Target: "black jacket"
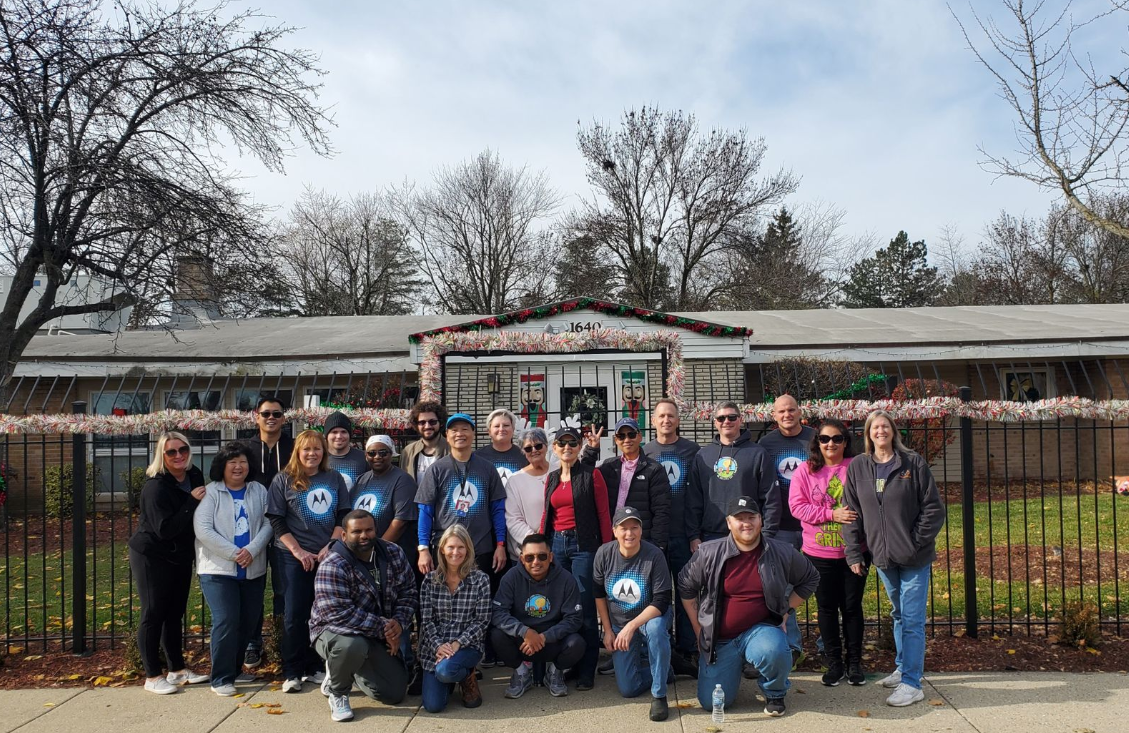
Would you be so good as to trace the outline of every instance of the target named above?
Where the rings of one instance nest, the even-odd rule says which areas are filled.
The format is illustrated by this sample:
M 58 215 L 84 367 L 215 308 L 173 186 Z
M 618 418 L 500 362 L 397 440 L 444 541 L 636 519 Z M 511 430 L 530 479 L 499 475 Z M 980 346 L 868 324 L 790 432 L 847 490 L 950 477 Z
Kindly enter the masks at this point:
M 287 464 L 291 457 L 294 445 L 294 441 L 292 437 L 283 434 L 273 448 L 267 447 L 262 441 L 260 436 L 247 441 L 252 453 L 251 461 L 254 479 L 264 486 L 269 487 L 274 478 Z
M 881 503 L 876 494 L 876 466 L 872 456 L 864 455 L 854 458 L 848 468 L 843 497 L 846 505 L 860 515 L 856 521 L 843 524 L 841 532 L 846 546 L 847 563 L 865 563 L 864 546 L 873 557 L 873 564 L 882 569 L 893 567 L 918 568 L 930 564 L 936 559 L 935 540 L 944 524 L 946 512 L 930 469 L 922 457 L 913 452 L 896 452 L 893 469 L 885 485 Z
M 149 558 L 163 560 L 178 565 L 191 566 L 195 558 L 193 518 L 194 512 L 199 503 L 190 493 L 183 491 L 170 473 L 166 472 L 147 480 L 142 488 L 139 501 L 140 510 L 137 530 L 127 543 L 131 549 Z M 208 483 L 199 467 L 191 466 L 186 475 L 192 489 Z
M 639 511 L 644 539 L 664 550 L 668 542 L 670 522 L 671 489 L 666 473 L 661 464 L 641 453 L 626 496 L 626 506 L 631 506 Z M 598 466 L 608 490 L 609 512 L 614 515 L 620 488 L 620 481 L 623 457 L 618 455 Z
M 698 600 L 698 617 L 700 627 L 699 648 L 711 664 L 715 661 L 716 624 L 724 567 L 727 560 L 737 556 L 740 552 L 731 535 L 723 538 L 702 543 L 678 576 L 677 582 L 680 598 Z M 786 616 L 789 608 L 790 589 L 805 600 L 815 591 L 819 581 L 819 573 L 810 561 L 788 543 L 768 538 L 762 534 L 763 551 L 758 563 L 766 605 L 770 611 L 779 616 Z
M 596 489 L 594 477 L 595 468 L 578 462 L 571 467 L 571 483 L 578 545 L 581 551 L 594 552 L 603 544 L 604 538 L 601 529 L 594 493 Z M 560 484 L 560 468 L 550 471 L 546 484 L 544 513 L 542 523 L 542 531 L 551 541 L 555 515 L 550 499 L 552 494 Z

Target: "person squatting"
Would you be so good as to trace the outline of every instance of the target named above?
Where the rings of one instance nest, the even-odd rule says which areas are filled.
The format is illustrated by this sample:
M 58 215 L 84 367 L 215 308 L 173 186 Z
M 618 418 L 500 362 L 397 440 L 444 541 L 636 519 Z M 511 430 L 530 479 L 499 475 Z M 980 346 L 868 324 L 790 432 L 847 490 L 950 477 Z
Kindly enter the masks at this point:
M 755 682 L 767 716 L 784 715 L 790 676 L 805 656 L 794 611 L 815 594 L 825 686 L 864 685 L 862 588 L 873 565 L 891 602 L 897 655 L 894 670 L 877 683 L 891 689 L 887 704 L 904 707 L 922 700 L 926 599 L 944 510 L 927 463 L 903 444 L 893 418 L 882 410 L 869 413 L 859 454 L 848 426 L 832 418 L 805 427 L 796 400 L 785 394 L 773 404 L 775 428 L 754 442 L 738 404 L 722 401 L 713 412 L 715 439 L 702 447 L 680 435 L 678 404 L 664 397 L 652 410 L 654 438 L 645 443 L 637 420 L 624 416 L 612 430 L 617 455 L 599 463 L 600 431 L 530 429 L 514 441 L 515 414 L 497 409 L 485 421 L 491 445 L 475 451 L 476 419 L 429 401 L 416 404 L 409 416 L 420 438 L 399 450 L 388 435 L 373 435 L 359 451 L 348 416 L 332 413 L 321 431 L 305 430 L 292 439 L 282 436 L 286 406 L 281 397 L 265 396 L 255 408 L 259 438 L 222 447 L 204 477 L 187 436 L 174 431 L 160 435 L 141 495 L 138 529 L 128 542 L 141 608 L 137 637 L 148 691 L 165 696 L 185 685 L 209 683 L 216 695 L 233 696 L 262 662 L 262 627 L 269 566 L 284 693 L 300 693 L 308 682 L 326 696 L 332 721 L 350 720 L 352 689 L 390 706 L 418 694 L 427 713 L 441 713 L 454 697 L 468 709 L 481 706 L 480 669 L 497 666 L 512 670 L 503 697 L 516 700 L 540 685 L 555 698 L 593 689 L 597 674 L 610 674 L 624 699 L 650 695 L 650 720 L 668 719 L 667 686 L 679 675 L 696 678 L 699 703 L 709 711 L 719 688 L 728 707 L 738 704 L 742 677 Z M 181 630 L 194 568 L 212 614 L 210 675 L 193 672 L 184 661 Z

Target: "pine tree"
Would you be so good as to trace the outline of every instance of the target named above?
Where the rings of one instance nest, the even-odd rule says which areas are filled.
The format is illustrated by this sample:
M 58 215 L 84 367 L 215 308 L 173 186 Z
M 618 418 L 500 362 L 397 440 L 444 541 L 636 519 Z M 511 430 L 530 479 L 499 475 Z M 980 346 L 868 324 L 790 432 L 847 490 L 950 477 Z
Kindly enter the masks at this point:
M 900 308 L 930 306 L 934 303 L 943 290 L 944 282 L 936 267 L 930 267 L 927 262 L 927 248 L 924 240 L 911 242 L 905 231 L 900 231 L 887 247 L 876 251 L 874 256 L 856 263 L 850 270 L 849 280 L 843 289 L 842 305 L 849 308 Z

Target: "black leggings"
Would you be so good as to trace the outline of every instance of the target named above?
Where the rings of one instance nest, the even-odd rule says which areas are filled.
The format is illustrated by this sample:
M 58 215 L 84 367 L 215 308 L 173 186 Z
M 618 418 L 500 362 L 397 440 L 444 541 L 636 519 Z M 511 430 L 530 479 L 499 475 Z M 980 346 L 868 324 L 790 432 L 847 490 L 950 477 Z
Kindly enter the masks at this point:
M 818 610 L 818 623 L 827 656 L 832 660 L 843 660 L 843 645 L 840 635 L 840 614 L 842 617 L 842 634 L 846 640 L 846 662 L 861 661 L 864 623 L 862 605 L 866 577 L 855 575 L 845 559 L 832 559 L 807 556 L 819 572 L 820 578 L 815 592 Z
M 140 606 L 140 619 L 137 630 L 137 642 L 146 677 L 157 677 L 163 674 L 160 653 L 163 648 L 169 672 L 184 669 L 183 644 L 183 619 L 186 609 L 192 578 L 192 565 L 176 565 L 163 560 L 151 559 L 131 549 L 129 553 L 130 566 L 135 579 Z
M 579 662 L 584 655 L 586 647 L 584 639 L 577 633 L 570 634 L 560 641 L 546 643 L 542 650 L 530 657 L 525 655 L 520 648 L 521 640 L 506 633 L 496 627 L 490 629 L 489 637 L 493 643 L 496 655 L 506 666 L 515 669 L 525 661 L 554 663 L 557 668 L 563 670 L 570 669 Z

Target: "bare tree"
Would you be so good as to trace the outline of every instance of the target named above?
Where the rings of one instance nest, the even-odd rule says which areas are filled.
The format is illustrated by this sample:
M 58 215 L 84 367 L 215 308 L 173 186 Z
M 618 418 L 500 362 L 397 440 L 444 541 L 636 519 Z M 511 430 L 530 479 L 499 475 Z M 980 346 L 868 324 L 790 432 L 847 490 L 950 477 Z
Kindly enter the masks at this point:
M 430 187 L 419 191 L 407 186 L 397 192 L 399 210 L 419 243 L 421 268 L 436 294 L 435 310 L 460 314 L 488 314 L 509 311 L 548 293 L 556 250 L 547 220 L 559 204 L 558 194 L 550 187 L 546 174 L 507 166 L 495 151 L 485 150 L 473 159 L 439 170 Z
M 14 281 L 0 312 L 0 390 L 6 384 L 23 351 L 38 328 L 57 317 L 114 310 L 145 298 L 171 299 L 176 254 L 249 261 L 262 235 L 258 213 L 236 189 L 217 148 L 227 141 L 277 170 L 296 136 L 321 153 L 329 152 L 324 130 L 329 120 L 315 102 L 319 73 L 312 53 L 282 47 L 291 29 L 268 24 L 250 11 L 225 19 L 226 3 L 202 10 L 190 0 L 169 6 L 121 1 L 102 12 L 102 4 L 85 0 L 0 0 L 0 211 Z M 59 289 L 80 272 L 101 278 L 112 288 L 110 296 L 96 302 L 57 304 Z M 21 322 L 18 316 L 38 277 L 44 285 L 37 304 Z
M 1119 303 L 1129 301 L 1129 239 L 1093 224 L 1075 210 L 1067 207 L 1053 209 L 1049 216 L 1057 220 L 1063 247 L 1069 259 L 1077 300 L 1086 303 Z M 1094 203 L 1094 209 L 1105 219 L 1129 221 L 1129 195 L 1100 196 Z
M 1026 179 L 1045 189 L 1060 192 L 1067 203 L 1087 221 L 1121 237 L 1129 236 L 1129 220 L 1112 218 L 1095 208 L 1094 201 L 1100 193 L 1124 191 L 1122 171 L 1129 141 L 1129 69 L 1097 69 L 1090 55 L 1078 47 L 1091 27 L 1104 22 L 1125 23 L 1126 2 L 1112 1 L 1103 11 L 1077 20 L 1072 16 L 1072 3 L 1026 2 L 1022 0 L 1000 0 L 1009 17 L 1005 29 L 990 16 L 984 17 L 969 5 L 972 22 L 967 25 L 953 12 L 970 48 L 995 79 L 1001 96 L 1013 111 L 1019 148 L 1015 157 L 986 152 L 985 168 L 995 174 Z M 968 29 L 979 30 L 974 41 Z
M 758 217 L 796 189 L 799 179 L 782 169 L 764 179 L 757 178 L 767 149 L 762 138 L 751 139 L 744 130 L 730 131 L 717 129 L 701 134 L 694 116 L 679 111 L 665 112 L 646 107 L 625 112 L 618 128 L 598 122 L 578 130 L 578 144 L 594 194 L 572 218 L 570 225 L 573 237 L 586 237 L 613 256 L 622 269 L 623 286 L 619 297 L 635 305 L 676 310 L 702 310 L 717 306 L 713 298 L 730 285 L 724 265 L 745 236 L 759 228 Z
M 986 226 L 984 238 L 978 248 L 980 255 L 971 267 L 978 278 L 978 304 L 998 304 L 1003 305 L 1064 303 L 1075 302 L 1075 283 L 1068 250 L 1065 245 L 1065 230 L 1060 209 L 1040 221 L 1025 217 L 1017 218 L 1004 212 Z
M 287 279 L 302 316 L 344 315 L 388 315 L 412 313 L 425 283 L 419 276 L 415 254 L 406 231 L 396 220 L 389 202 L 380 194 L 363 193 L 344 200 L 325 192 L 307 189 L 293 207 L 279 237 Z

